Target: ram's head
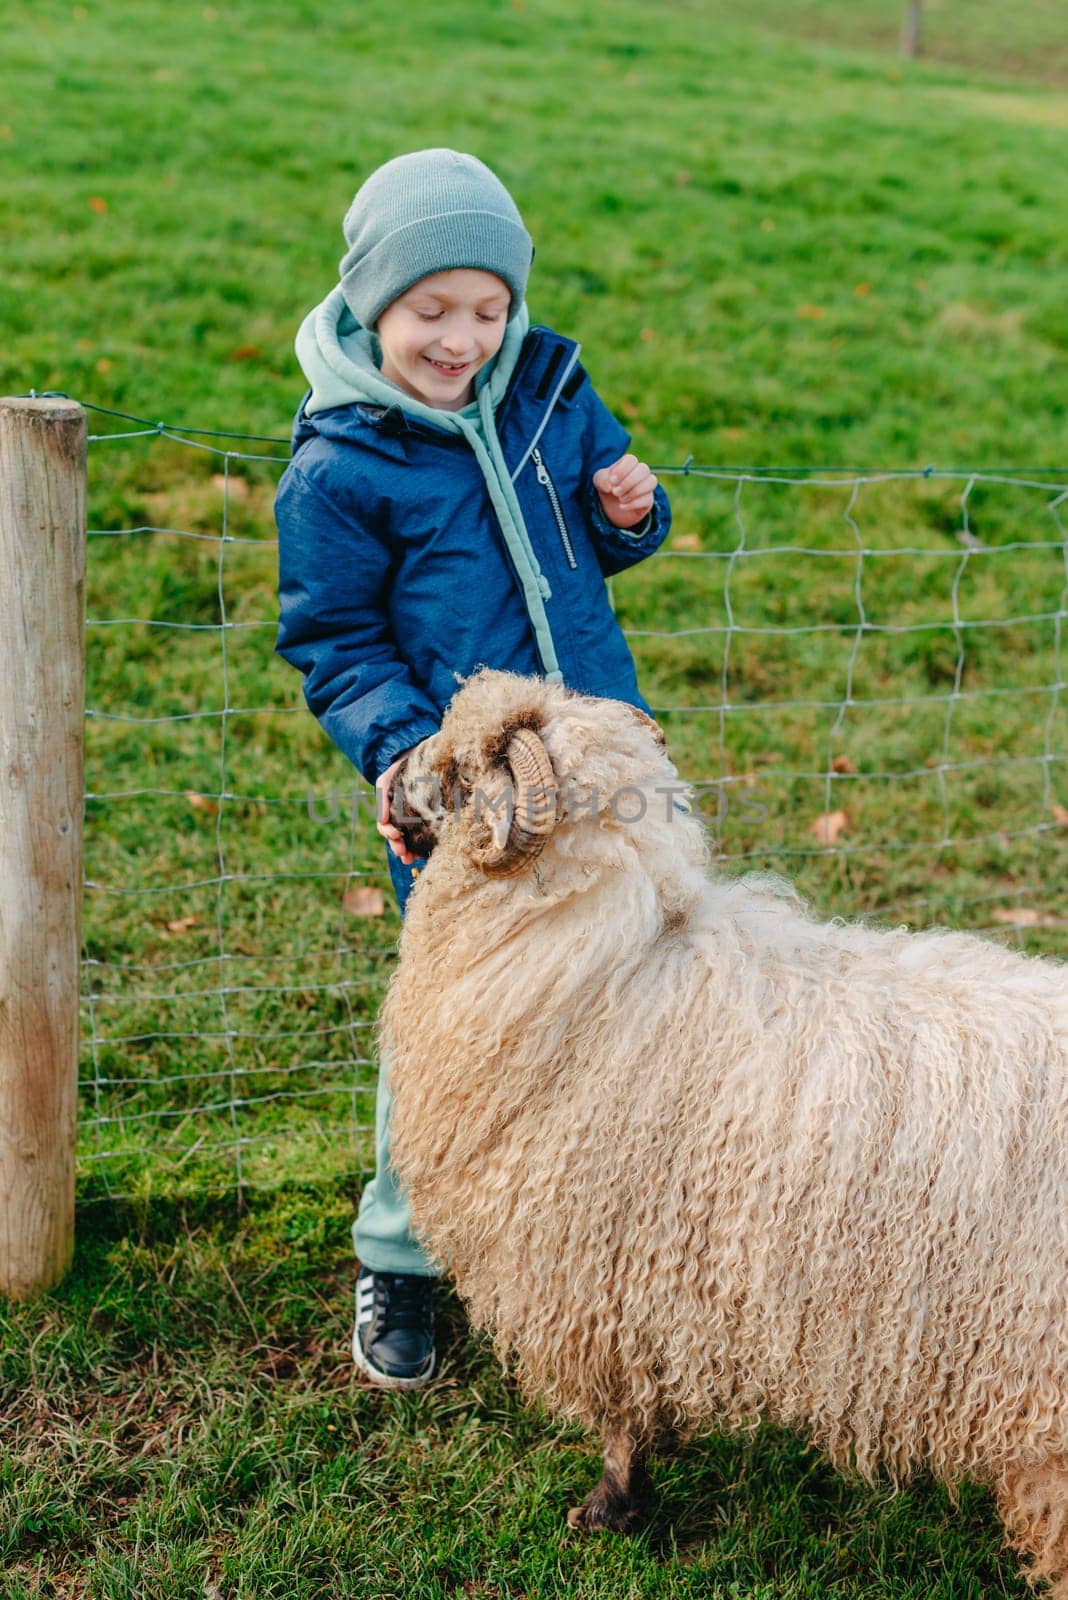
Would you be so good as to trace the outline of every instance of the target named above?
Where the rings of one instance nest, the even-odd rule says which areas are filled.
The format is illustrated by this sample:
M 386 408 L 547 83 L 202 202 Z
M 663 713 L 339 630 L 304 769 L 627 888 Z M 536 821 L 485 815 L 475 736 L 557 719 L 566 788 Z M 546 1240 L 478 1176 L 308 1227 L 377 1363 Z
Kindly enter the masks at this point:
M 466 682 L 449 707 L 439 732 L 413 749 L 395 775 L 391 793 L 391 817 L 414 855 L 428 856 L 449 830 L 455 830 L 466 857 L 487 876 L 508 877 L 520 872 L 540 855 L 561 821 L 579 806 L 591 817 L 603 806 L 614 816 L 613 796 L 623 785 L 635 792 L 637 783 L 673 772 L 665 754 L 663 733 L 650 716 L 624 702 L 583 696 L 543 680 L 484 669 Z

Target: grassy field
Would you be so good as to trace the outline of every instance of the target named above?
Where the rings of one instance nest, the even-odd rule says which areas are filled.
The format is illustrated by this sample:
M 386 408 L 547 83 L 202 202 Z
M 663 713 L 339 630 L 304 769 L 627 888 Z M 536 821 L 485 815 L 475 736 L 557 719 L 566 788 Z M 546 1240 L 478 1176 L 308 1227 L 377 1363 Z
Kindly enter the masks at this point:
M 0 129 L 0 228 L 6 241 L 0 379 L 4 392 L 54 389 L 148 420 L 284 440 L 302 384 L 291 350 L 297 321 L 334 281 L 343 209 L 366 171 L 403 148 L 450 143 L 490 159 L 517 196 L 537 244 L 531 313 L 579 337 L 599 388 L 655 463 L 764 468 L 961 468 L 958 476 L 784 483 L 667 475 L 677 518 L 669 552 L 615 584 L 616 604 L 684 775 L 725 785 L 722 854 L 787 870 L 824 910 L 993 927 L 1032 950 L 1064 953 L 1068 720 L 1064 514 L 1047 485 L 1065 481 L 1066 51 L 1057 7 L 1023 0 L 1002 28 L 976 0 L 928 5 L 929 60 L 896 59 L 897 4 L 569 4 L 556 0 L 477 5 L 329 8 L 312 0 L 206 5 L 44 0 L 7 29 Z M 194 436 L 119 439 L 134 424 L 94 411 L 91 452 L 85 1046 L 78 1262 L 68 1282 L 40 1304 L 1 1313 L 0 1600 L 33 1594 L 98 1597 L 716 1595 L 742 1600 L 1022 1594 L 981 1491 L 954 1508 L 925 1481 L 900 1496 L 842 1483 L 786 1436 L 703 1442 L 658 1467 L 658 1514 L 638 1540 L 577 1544 L 560 1532 L 564 1509 L 596 1476 L 590 1441 L 525 1413 L 446 1297 L 442 1378 L 419 1400 L 381 1398 L 356 1384 L 347 1358 L 352 1274 L 348 1235 L 373 1078 L 373 1020 L 398 928 L 368 811 L 348 816 L 353 776 L 302 710 L 296 675 L 272 655 L 275 567 L 270 506 L 285 444 Z M 387 888 L 384 915 L 355 918 L 340 903 L 352 884 Z M 833 852 L 813 828 L 843 813 Z

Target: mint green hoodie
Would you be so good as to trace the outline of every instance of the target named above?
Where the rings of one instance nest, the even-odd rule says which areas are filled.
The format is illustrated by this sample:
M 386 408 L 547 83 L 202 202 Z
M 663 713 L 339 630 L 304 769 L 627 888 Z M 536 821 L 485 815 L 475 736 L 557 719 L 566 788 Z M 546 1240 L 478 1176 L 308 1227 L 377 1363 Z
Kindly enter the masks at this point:
M 398 406 L 410 415 L 465 437 L 479 464 L 521 586 L 547 680 L 562 681 L 545 607 L 552 592 L 538 565 L 497 436 L 494 412 L 510 381 L 530 320 L 524 303 L 508 322 L 500 351 L 475 377 L 475 399 L 458 413 L 427 406 L 384 377 L 380 371 L 381 349 L 376 336 L 357 321 L 338 286 L 304 318 L 295 342 L 297 358 L 312 391 L 304 409 L 309 414 L 354 402 L 387 407 Z

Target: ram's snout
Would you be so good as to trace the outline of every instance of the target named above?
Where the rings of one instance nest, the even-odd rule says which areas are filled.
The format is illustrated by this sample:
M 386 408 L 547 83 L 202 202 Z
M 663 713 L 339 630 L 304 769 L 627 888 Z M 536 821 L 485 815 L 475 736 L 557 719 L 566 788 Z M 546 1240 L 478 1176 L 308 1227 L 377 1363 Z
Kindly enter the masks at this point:
M 443 792 L 440 775 L 430 769 L 425 757 L 425 740 L 405 756 L 394 775 L 390 789 L 390 822 L 400 830 L 407 850 L 417 857 L 428 858 L 437 842 L 441 824 L 447 811 L 448 802 Z

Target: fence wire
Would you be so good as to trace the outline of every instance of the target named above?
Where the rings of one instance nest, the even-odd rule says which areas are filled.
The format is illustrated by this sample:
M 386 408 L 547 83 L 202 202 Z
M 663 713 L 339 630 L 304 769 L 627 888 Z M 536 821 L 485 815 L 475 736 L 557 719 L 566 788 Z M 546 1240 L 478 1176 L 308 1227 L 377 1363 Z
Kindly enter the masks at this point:
M 81 1170 L 84 1191 L 121 1194 L 322 1181 L 367 1167 L 373 1118 L 374 1016 L 395 955 L 398 927 L 370 794 L 303 708 L 298 676 L 275 656 L 275 550 L 270 502 L 288 453 L 283 440 L 175 427 L 91 408 L 132 428 L 91 434 Z M 771 868 L 792 877 L 823 913 L 976 928 L 1040 953 L 1068 954 L 1068 707 L 1064 637 L 1068 614 L 1068 491 L 1062 474 L 995 471 L 760 470 L 702 466 L 656 467 L 674 500 L 674 530 L 667 549 L 614 583 L 617 610 L 680 773 L 693 787 L 724 871 Z M 280 446 L 271 454 L 232 448 L 232 442 Z

